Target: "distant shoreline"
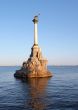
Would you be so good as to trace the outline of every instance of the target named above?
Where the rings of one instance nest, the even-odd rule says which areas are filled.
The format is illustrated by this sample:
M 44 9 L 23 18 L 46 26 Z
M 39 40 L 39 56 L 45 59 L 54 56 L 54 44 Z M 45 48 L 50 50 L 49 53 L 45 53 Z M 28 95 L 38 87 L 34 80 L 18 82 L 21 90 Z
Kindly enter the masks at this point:
M 21 65 L 0 65 L 0 67 L 21 67 Z M 78 65 L 46 65 L 49 66 L 54 66 L 52 67 L 56 66 L 54 67 L 58 66 L 57 67 L 70 66 L 78 66 Z

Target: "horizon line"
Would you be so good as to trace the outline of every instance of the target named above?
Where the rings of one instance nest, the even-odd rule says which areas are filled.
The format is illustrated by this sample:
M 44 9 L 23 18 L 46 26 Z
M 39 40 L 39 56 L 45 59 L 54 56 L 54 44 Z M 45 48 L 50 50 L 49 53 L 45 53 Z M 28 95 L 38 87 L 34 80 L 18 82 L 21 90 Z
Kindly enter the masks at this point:
M 76 65 L 72 64 L 74 65 L 68 65 L 70 64 L 66 65 L 68 64 L 62 65 L 64 64 L 60 65 L 54 65 L 50 64 L 46 66 L 78 66 L 78 64 Z M 17 66 L 21 66 L 22 68 L 22 65 L 0 65 L 0 67 L 10 67 L 8 66 L 12 67 Z

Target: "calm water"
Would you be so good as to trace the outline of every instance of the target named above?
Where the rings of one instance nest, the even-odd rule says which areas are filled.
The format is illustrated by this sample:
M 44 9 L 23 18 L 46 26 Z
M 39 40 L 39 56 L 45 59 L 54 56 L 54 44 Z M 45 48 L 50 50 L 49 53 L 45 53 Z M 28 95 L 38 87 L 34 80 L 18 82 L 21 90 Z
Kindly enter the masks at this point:
M 16 79 L 13 76 L 14 73 L 16 69 L 18 69 L 21 67 L 0 67 L 0 110 L 78 110 L 78 66 L 63 66 L 55 67 L 49 66 L 48 69 L 53 72 L 53 77 L 49 79 L 45 78 L 36 79 L 32 79 L 27 81 Z

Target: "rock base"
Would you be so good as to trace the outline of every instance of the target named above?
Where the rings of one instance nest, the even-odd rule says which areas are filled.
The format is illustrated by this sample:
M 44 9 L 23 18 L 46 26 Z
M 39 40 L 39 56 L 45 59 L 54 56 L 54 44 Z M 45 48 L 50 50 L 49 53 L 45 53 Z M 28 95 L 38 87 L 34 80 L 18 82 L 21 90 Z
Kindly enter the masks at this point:
M 26 71 L 22 70 L 17 70 L 15 74 L 14 73 L 14 77 L 19 78 L 41 78 L 48 77 L 52 77 L 52 73 L 48 72 L 50 71 L 42 72 L 36 72 L 35 74 L 35 72 L 27 74 L 26 75 Z
M 17 70 L 14 75 L 15 77 L 20 78 L 35 78 L 39 77 L 37 78 L 42 77 L 51 77 L 52 75 L 47 69 L 47 60 L 43 58 L 41 50 L 38 46 L 39 45 L 33 45 L 33 47 L 31 49 L 31 53 L 29 59 L 27 61 L 23 62 L 23 64 L 20 70 Z

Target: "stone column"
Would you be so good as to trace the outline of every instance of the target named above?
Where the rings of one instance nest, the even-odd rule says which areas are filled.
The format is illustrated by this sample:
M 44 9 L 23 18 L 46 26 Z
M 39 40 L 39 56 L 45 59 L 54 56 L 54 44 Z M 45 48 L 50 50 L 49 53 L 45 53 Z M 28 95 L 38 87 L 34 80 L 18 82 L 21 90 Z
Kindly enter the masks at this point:
M 38 32 L 37 28 L 38 20 L 38 16 L 35 16 L 33 20 L 34 24 L 34 45 L 38 45 Z

